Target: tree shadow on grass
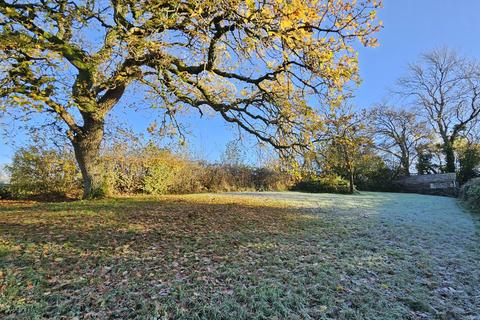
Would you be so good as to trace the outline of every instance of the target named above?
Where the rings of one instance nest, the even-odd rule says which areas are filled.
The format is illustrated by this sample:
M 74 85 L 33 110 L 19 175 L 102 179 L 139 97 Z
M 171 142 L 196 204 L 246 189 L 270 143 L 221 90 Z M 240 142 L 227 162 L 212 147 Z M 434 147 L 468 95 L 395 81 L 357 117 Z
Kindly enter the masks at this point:
M 177 301 L 188 304 L 190 298 L 174 297 L 182 292 L 199 289 L 217 293 L 229 292 L 238 285 L 239 277 L 256 277 L 259 266 L 267 259 L 275 259 L 274 250 L 308 226 L 304 217 L 284 208 L 246 204 L 200 202 L 183 200 L 121 200 L 83 202 L 63 204 L 38 204 L 0 209 L 0 220 L 1 244 L 6 250 L 0 262 L 0 267 L 15 281 L 3 284 L 17 293 L 5 297 L 2 303 L 9 306 L 11 316 L 23 314 L 22 307 L 26 304 L 32 311 L 36 308 L 49 316 L 69 315 L 94 311 L 101 317 L 130 317 L 139 303 L 149 315 L 159 308 L 158 301 L 163 301 L 173 310 Z M 263 253 L 269 254 L 260 260 Z
M 209 237 L 228 237 L 236 233 L 249 233 L 268 234 L 286 232 L 292 225 L 294 213 L 290 210 L 276 207 L 266 207 L 228 203 L 220 204 L 181 200 L 155 200 L 117 199 L 86 202 L 37 204 L 0 208 L 0 227 L 3 237 L 20 244 L 49 244 L 61 246 L 67 243 L 71 246 L 85 250 L 95 250 L 99 247 L 114 250 L 119 245 L 131 242 L 132 246 L 140 250 L 153 243 L 163 244 L 182 239 Z

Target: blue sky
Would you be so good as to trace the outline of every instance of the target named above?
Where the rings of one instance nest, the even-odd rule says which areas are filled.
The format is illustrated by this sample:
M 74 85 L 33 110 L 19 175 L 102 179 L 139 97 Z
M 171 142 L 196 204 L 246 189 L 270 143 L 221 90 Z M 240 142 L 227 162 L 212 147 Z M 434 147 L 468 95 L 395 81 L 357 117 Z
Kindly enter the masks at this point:
M 363 81 L 360 87 L 356 89 L 354 103 L 360 108 L 368 108 L 373 104 L 389 98 L 389 90 L 395 83 L 396 79 L 405 74 L 406 66 L 417 59 L 421 53 L 440 47 L 445 46 L 456 49 L 461 53 L 473 58 L 480 59 L 480 26 L 478 14 L 480 10 L 480 0 L 384 0 L 384 8 L 379 11 L 379 16 L 385 26 L 378 36 L 380 46 L 376 48 L 359 48 L 360 72 Z M 214 161 L 218 159 L 223 151 L 226 143 L 238 136 L 237 129 L 228 126 L 220 117 L 208 116 L 200 119 L 195 112 L 185 118 L 185 122 L 191 132 L 188 138 L 189 145 L 196 155 Z M 129 124 L 136 131 L 143 132 L 152 120 L 151 112 L 140 112 L 125 108 L 117 108 L 114 113 L 114 117 Z M 6 144 L 0 136 L 0 163 L 5 163 L 10 161 L 13 151 L 13 147 Z
M 394 85 L 396 80 L 404 74 L 408 63 L 416 61 L 420 54 L 442 46 L 447 46 L 456 50 L 460 53 L 476 59 L 480 59 L 480 26 L 478 14 L 480 10 L 480 1 L 476 0 L 384 0 L 384 8 L 378 13 L 385 26 L 379 35 L 380 46 L 374 49 L 361 49 L 359 57 L 360 61 L 360 71 L 363 83 L 356 91 L 356 104 L 361 107 L 367 107 L 376 102 L 389 98 L 388 89 Z

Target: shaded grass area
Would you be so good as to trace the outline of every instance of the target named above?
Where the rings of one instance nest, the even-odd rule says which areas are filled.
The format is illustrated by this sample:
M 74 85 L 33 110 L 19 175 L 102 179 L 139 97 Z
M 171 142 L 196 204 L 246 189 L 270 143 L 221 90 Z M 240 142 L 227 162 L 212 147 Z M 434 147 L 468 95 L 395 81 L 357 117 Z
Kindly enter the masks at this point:
M 367 193 L 355 196 L 341 195 L 308 195 L 297 193 L 267 193 L 257 194 L 169 196 L 158 198 L 124 198 L 85 202 L 56 203 L 0 202 L 0 316 L 9 319 L 28 318 L 137 319 L 480 319 L 479 227 L 473 214 L 460 210 L 453 199 L 403 194 Z

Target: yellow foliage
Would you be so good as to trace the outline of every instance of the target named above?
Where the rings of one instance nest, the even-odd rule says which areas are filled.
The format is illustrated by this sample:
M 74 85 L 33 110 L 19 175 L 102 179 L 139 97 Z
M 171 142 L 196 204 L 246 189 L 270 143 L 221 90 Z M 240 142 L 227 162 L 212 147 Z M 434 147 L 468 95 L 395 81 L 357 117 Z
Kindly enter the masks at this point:
M 37 108 L 41 111 L 47 110 L 68 127 L 69 137 L 88 136 L 81 124 L 93 119 L 100 125 L 131 84 L 141 84 L 149 88 L 149 98 L 166 106 L 170 116 L 175 114 L 169 111 L 191 107 L 202 112 L 206 109 L 216 112 L 229 122 L 238 125 L 264 142 L 269 142 L 279 148 L 310 145 L 324 127 L 322 118 L 318 116 L 319 109 L 337 108 L 342 102 L 347 83 L 359 81 L 355 43 L 359 41 L 367 47 L 378 44 L 373 36 L 380 28 L 376 13 L 381 3 L 375 0 L 281 0 L 259 1 L 254 0 L 108 1 L 113 10 L 98 11 L 100 3 L 94 0 L 85 2 L 61 1 L 62 5 L 54 6 L 48 1 L 31 0 L 20 6 L 0 5 L 1 26 L 0 59 L 5 62 L 5 69 L 0 76 L 0 95 L 25 108 Z M 26 19 L 28 10 L 34 12 L 39 19 Z M 92 29 L 100 29 L 98 34 L 92 34 Z

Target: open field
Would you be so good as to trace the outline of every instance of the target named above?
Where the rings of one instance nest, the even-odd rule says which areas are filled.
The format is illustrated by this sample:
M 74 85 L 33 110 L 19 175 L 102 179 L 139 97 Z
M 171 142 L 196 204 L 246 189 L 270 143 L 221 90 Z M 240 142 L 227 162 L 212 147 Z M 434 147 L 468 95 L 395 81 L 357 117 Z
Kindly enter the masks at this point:
M 480 225 L 476 215 L 462 210 L 454 199 L 419 195 L 379 193 L 363 193 L 359 195 L 342 195 L 286 193 L 263 193 L 259 194 L 242 194 L 167 196 L 158 198 L 127 198 L 59 203 L 0 202 L 0 317 L 8 319 L 52 318 L 67 319 L 432 319 L 480 319 Z

